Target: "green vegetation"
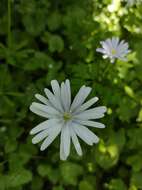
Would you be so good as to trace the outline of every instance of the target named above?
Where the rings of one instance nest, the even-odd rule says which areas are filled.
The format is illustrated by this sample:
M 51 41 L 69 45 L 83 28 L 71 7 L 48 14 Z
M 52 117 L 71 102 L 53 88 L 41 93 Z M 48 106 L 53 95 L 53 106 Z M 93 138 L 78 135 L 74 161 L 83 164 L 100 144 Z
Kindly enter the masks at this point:
M 142 5 L 136 5 L 127 8 L 125 2 L 120 2 L 120 0 L 115 0 L 115 5 L 113 10 L 107 6 L 111 4 L 111 0 L 44 0 L 0 0 L 0 190 L 96 190 L 142 190 L 142 15 Z M 83 149 L 83 157 L 78 157 L 73 147 L 69 159 L 65 162 L 59 160 L 59 138 L 44 152 L 39 152 L 39 146 L 31 144 L 31 137 L 28 132 L 35 126 L 43 120 L 29 111 L 29 106 L 34 99 L 34 94 L 39 93 L 43 94 L 44 87 L 50 87 L 50 80 L 55 79 L 62 82 L 65 78 L 69 78 L 72 86 L 72 92 L 73 96 L 83 84 L 91 86 L 93 89 L 91 95 L 100 97 L 99 105 L 105 105 L 108 109 L 107 115 L 101 121 L 106 125 L 106 129 L 94 129 L 94 131 L 101 139 L 99 144 L 90 147 L 81 142 Z M 128 42 L 132 51 L 128 56 L 128 62 L 117 61 L 112 65 L 109 60 L 102 59 L 102 55 L 96 52 L 96 48 L 100 46 L 100 41 L 113 36 L 118 36 Z

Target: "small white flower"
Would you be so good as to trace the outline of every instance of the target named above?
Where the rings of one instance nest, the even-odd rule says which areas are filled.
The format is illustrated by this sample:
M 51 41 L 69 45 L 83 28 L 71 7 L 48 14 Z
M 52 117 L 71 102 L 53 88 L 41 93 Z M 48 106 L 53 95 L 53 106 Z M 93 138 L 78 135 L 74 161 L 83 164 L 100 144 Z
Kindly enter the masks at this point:
M 142 0 L 123 0 L 128 3 L 126 4 L 130 7 L 134 5 L 134 4 L 138 4 L 142 3 Z
M 77 152 L 81 157 L 82 151 L 78 138 L 79 137 L 89 145 L 93 145 L 93 143 L 98 143 L 99 138 L 85 126 L 92 127 L 101 128 L 105 128 L 104 124 L 98 122 L 92 121 L 95 119 L 102 118 L 106 111 L 106 107 L 104 106 L 89 109 L 87 109 L 98 101 L 97 96 L 84 103 L 85 100 L 91 91 L 91 87 L 82 86 L 77 94 L 71 104 L 71 93 L 70 84 L 69 80 L 62 82 L 60 87 L 56 80 L 52 80 L 51 83 L 53 93 L 48 89 L 45 88 L 44 91 L 47 97 L 47 98 L 39 94 L 34 95 L 41 103 L 33 102 L 30 107 L 30 110 L 36 114 L 47 118 L 47 120 L 41 123 L 31 130 L 29 134 L 36 136 L 32 139 L 32 143 L 35 144 L 43 140 L 44 140 L 41 146 L 40 150 L 42 151 L 46 149 L 61 132 L 60 140 L 61 138 L 60 145 L 60 159 L 66 160 L 69 155 L 70 151 L 70 145 L 72 141 Z
M 115 63 L 114 62 L 116 58 L 121 60 L 126 61 L 126 55 L 131 51 L 128 48 L 128 43 L 123 40 L 121 42 L 118 37 L 113 37 L 110 39 L 111 38 L 104 40 L 106 41 L 101 41 L 100 43 L 102 46 L 102 48 L 97 48 L 96 51 L 101 53 L 104 54 L 103 57 L 104 59 L 109 58 L 110 58 L 111 62 L 111 63 Z
M 129 6 L 133 6 L 133 4 L 134 4 L 136 0 L 126 0 L 127 2 L 128 7 Z

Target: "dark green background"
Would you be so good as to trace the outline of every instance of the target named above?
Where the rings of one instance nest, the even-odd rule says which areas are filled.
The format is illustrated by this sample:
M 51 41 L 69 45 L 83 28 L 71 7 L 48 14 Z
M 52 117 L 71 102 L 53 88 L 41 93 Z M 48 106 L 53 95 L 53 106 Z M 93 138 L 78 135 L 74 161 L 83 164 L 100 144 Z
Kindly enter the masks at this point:
M 0 0 L 0 112 L 0 190 L 96 190 L 142 190 L 142 15 L 142 5 L 135 5 L 132 7 L 127 7 L 125 3 L 120 3 L 120 0 L 116 0 L 115 11 L 111 12 L 107 9 L 112 0 L 14 0 Z M 39 152 L 39 145 L 32 145 L 29 131 L 43 119 L 35 115 L 29 111 L 29 105 L 34 101 L 34 94 L 39 93 L 43 94 L 44 87 L 50 87 L 50 80 L 55 79 L 62 81 L 67 78 L 71 80 L 72 90 L 73 97 L 82 84 L 91 86 L 93 89 L 90 97 L 97 96 L 100 98 L 98 105 L 105 105 L 108 109 L 106 116 L 101 121 L 106 125 L 106 129 L 94 129 L 94 131 L 101 139 L 99 144 L 92 147 L 87 146 L 85 143 L 81 142 L 83 149 L 83 157 L 78 157 L 73 147 L 69 159 L 65 162 L 59 160 L 59 137 L 45 152 Z M 100 46 L 99 41 L 113 36 L 118 36 L 128 42 L 132 51 L 128 56 L 128 62 L 117 61 L 112 65 L 109 60 L 103 60 L 102 55 L 96 52 L 96 48 Z

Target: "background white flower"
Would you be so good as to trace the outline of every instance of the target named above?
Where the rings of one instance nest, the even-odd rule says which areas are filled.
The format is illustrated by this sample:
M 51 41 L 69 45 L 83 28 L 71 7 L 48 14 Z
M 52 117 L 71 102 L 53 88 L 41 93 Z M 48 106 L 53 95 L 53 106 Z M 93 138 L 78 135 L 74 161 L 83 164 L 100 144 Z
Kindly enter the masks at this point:
M 102 48 L 97 48 L 96 51 L 101 53 L 103 54 L 103 58 L 106 59 L 106 58 L 110 58 L 111 62 L 111 63 L 115 63 L 114 62 L 116 58 L 121 60 L 126 61 L 126 55 L 131 51 L 127 48 L 129 47 L 127 42 L 123 41 L 125 40 L 120 41 L 118 37 L 113 37 L 110 39 L 111 38 L 104 40 L 106 41 L 101 41 L 100 43 L 102 46 Z
M 30 134 L 36 136 L 32 139 L 32 143 L 35 144 L 43 140 L 44 140 L 41 146 L 40 150 L 44 151 L 61 132 L 60 151 L 60 159 L 66 160 L 70 152 L 71 139 L 78 154 L 78 155 L 82 155 L 82 150 L 78 138 L 79 137 L 89 145 L 93 145 L 93 143 L 98 143 L 99 138 L 85 126 L 91 127 L 104 128 L 104 124 L 97 122 L 93 121 L 93 119 L 97 119 L 103 117 L 107 107 L 103 106 L 87 109 L 98 101 L 97 96 L 84 103 L 85 100 L 91 91 L 91 87 L 82 86 L 71 104 L 71 93 L 70 84 L 69 80 L 62 82 L 60 87 L 56 80 L 52 80 L 51 83 L 53 93 L 48 89 L 44 89 L 47 98 L 39 94 L 34 95 L 41 103 L 37 103 L 35 102 L 30 105 L 30 110 L 36 114 L 47 118 L 47 120 L 41 123 L 31 130 Z
M 128 3 L 126 4 L 129 6 L 133 6 L 134 4 L 138 4 L 142 3 L 142 0 L 122 0 Z

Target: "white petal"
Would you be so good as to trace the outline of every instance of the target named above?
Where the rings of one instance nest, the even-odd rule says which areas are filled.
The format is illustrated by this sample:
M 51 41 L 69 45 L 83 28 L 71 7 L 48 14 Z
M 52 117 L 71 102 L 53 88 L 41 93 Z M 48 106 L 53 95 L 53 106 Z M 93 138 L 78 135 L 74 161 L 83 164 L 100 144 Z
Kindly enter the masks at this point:
M 117 37 L 112 37 L 112 45 L 114 49 L 116 49 L 118 45 L 119 41 L 119 38 Z
M 53 126 L 57 125 L 58 123 L 57 124 L 58 120 L 56 119 L 50 119 L 48 120 L 47 120 L 41 123 L 32 129 L 30 132 L 31 135 L 35 134 L 43 130 L 48 129 Z
M 67 79 L 65 82 L 65 89 L 67 96 L 67 104 L 68 110 L 69 110 L 71 103 L 71 94 L 70 81 Z
M 48 98 L 53 107 L 54 107 L 58 110 L 63 111 L 63 109 L 61 103 L 58 98 L 54 95 L 53 94 L 49 89 L 45 88 L 44 90 L 46 95 L 47 95 Z
M 40 148 L 41 151 L 45 150 L 54 140 L 59 134 L 61 130 L 62 125 L 60 124 L 58 125 L 52 129 L 52 130 L 49 134 L 49 136 L 45 139 Z
M 78 119 L 85 120 L 92 119 L 96 119 L 101 118 L 105 115 L 104 114 L 106 111 L 107 110 L 105 106 L 101 106 L 99 107 L 95 107 L 97 108 L 90 109 L 78 114 L 73 118 Z
M 109 45 L 105 42 L 107 41 L 101 41 L 100 43 L 105 51 L 105 53 L 109 53 L 110 46 L 109 48 Z
M 70 126 L 66 125 L 62 128 L 61 134 L 61 138 L 63 143 L 63 148 L 65 157 L 67 158 L 70 152 L 70 132 L 69 127 Z
M 108 47 L 107 48 L 107 50 L 113 49 L 112 43 L 112 39 L 107 39 L 103 45 L 104 48 Z M 106 47 L 105 45 L 106 42 Z
M 43 96 L 39 94 L 35 94 L 35 96 L 38 100 L 47 105 L 50 105 L 49 101 L 48 100 L 48 99 Z
M 60 139 L 61 137 L 60 144 L 60 159 L 62 160 L 66 160 L 68 158 L 65 156 L 64 149 L 64 145 L 62 135 L 61 135 Z
M 61 96 L 62 104 L 64 108 L 64 111 L 68 111 L 69 107 L 68 106 L 68 98 L 66 90 L 66 87 L 64 82 L 62 82 L 61 85 Z
M 119 53 L 123 53 L 127 51 L 125 50 L 128 50 L 128 43 L 124 43 L 124 44 L 118 46 L 118 51 Z
M 45 112 L 50 116 L 60 116 L 60 112 L 53 107 L 38 103 L 34 102 L 32 104 L 33 108 L 34 107 L 44 112 Z
M 39 142 L 48 136 L 49 132 L 49 130 L 45 130 L 39 133 L 32 139 L 32 143 L 35 144 Z
M 95 97 L 91 99 L 85 103 L 80 106 L 75 112 L 76 113 L 82 112 L 83 111 L 87 109 L 94 104 L 99 100 L 98 97 Z
M 75 97 L 71 106 L 71 111 L 73 111 L 81 105 L 85 100 L 90 93 L 91 92 L 91 88 L 89 87 L 82 86 L 79 91 Z
M 78 124 L 74 124 L 73 127 L 74 130 L 77 135 L 84 141 L 89 145 L 93 145 L 93 143 L 98 143 L 99 139 L 96 135 L 87 128 L 83 126 Z
M 79 142 L 75 132 L 74 131 L 72 127 L 70 127 L 71 136 L 72 140 L 73 143 L 77 153 L 78 153 L 78 155 L 82 156 L 82 150 Z
M 103 55 L 103 59 L 109 58 L 108 57 L 108 55 Z
M 32 104 L 29 109 L 34 113 L 38 115 L 46 118 L 50 118 L 50 116 L 46 113 L 48 112 L 42 111 L 36 107 Z
M 60 97 L 60 88 L 59 84 L 57 80 L 52 80 L 51 83 L 52 89 L 55 95 L 55 96 Z
M 86 120 L 88 121 L 80 120 L 76 120 L 75 122 L 80 124 L 83 125 L 97 128 L 105 128 L 105 125 L 101 123 L 93 121 L 90 121 Z
M 97 48 L 96 51 L 102 53 L 106 53 L 105 49 L 101 48 Z

